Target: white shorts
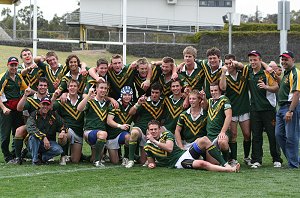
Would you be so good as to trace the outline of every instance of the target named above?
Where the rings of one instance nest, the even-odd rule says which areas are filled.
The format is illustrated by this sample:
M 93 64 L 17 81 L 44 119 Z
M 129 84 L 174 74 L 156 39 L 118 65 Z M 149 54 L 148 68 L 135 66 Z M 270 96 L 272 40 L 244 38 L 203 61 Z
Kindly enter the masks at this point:
M 232 121 L 235 122 L 243 122 L 250 119 L 250 113 L 247 113 L 237 116 L 232 117 Z
M 175 169 L 176 168 L 180 169 L 183 168 L 181 164 L 182 161 L 185 160 L 189 159 L 194 160 L 195 160 L 191 155 L 188 149 L 187 151 L 185 151 L 182 155 L 177 161 L 175 165 Z
M 144 134 L 140 128 L 135 126 L 136 127 L 132 127 L 132 129 L 136 129 L 140 132 L 141 136 L 141 138 L 139 138 L 140 144 L 139 145 L 140 147 L 144 147 L 146 145 L 147 139 L 145 134 L 144 136 Z
M 83 138 L 78 136 L 70 127 L 68 130 L 68 132 L 70 135 L 71 141 L 70 139 L 70 144 L 78 143 L 79 144 L 83 144 Z
M 120 147 L 119 138 L 120 140 L 121 134 L 122 136 L 130 133 L 123 131 L 125 132 L 120 133 L 117 137 L 113 139 L 107 140 L 106 145 L 107 149 L 119 149 Z M 127 134 L 122 134 L 124 133 L 125 133 Z
M 182 141 L 183 147 L 184 145 L 184 150 L 188 150 L 193 144 L 194 142 L 189 143 L 185 141 Z

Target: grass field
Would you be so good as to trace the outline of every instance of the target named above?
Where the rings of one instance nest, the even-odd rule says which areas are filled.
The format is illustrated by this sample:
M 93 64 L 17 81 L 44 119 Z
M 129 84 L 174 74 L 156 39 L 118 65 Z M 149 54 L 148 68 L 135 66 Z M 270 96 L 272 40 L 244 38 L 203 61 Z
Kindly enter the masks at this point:
M 96 168 L 87 163 L 79 164 L 69 164 L 66 166 L 59 166 L 56 158 L 56 164 L 40 166 L 32 166 L 29 161 L 20 166 L 5 164 L 2 155 L 0 155 L 0 197 L 111 197 L 296 197 L 300 196 L 299 185 L 299 170 L 291 170 L 286 168 L 287 164 L 285 158 L 283 168 L 275 169 L 273 167 L 268 149 L 267 137 L 264 134 L 264 153 L 263 166 L 258 169 L 251 169 L 243 164 L 240 173 L 215 173 L 206 171 L 192 170 L 180 170 L 164 168 L 157 168 L 153 170 L 149 170 L 144 167 L 137 166 L 131 169 L 126 169 L 120 166 L 114 166 L 107 164 L 105 168 Z M 0 46 L 0 63 L 1 67 L 0 71 L 4 71 L 8 56 L 19 56 L 19 52 L 23 48 Z M 110 54 L 101 51 L 93 52 L 81 52 L 75 52 L 84 61 L 89 65 L 94 65 L 99 56 L 109 58 Z M 243 158 L 242 139 L 241 134 L 239 131 L 238 143 L 238 159 L 241 163 Z M 61 62 L 71 53 L 58 52 Z M 89 155 L 89 148 L 85 143 L 84 148 L 84 153 Z M 137 58 L 129 56 L 127 61 L 129 62 Z M 39 54 L 45 54 L 47 50 L 39 50 Z

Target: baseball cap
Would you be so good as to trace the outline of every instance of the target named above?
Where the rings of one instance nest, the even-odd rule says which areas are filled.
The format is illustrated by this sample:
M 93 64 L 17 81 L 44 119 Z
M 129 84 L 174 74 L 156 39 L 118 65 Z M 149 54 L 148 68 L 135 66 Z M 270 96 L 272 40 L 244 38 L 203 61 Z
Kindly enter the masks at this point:
M 8 60 L 8 65 L 15 63 L 17 63 L 18 65 L 19 62 L 17 58 L 15 57 L 10 57 Z
M 249 55 L 247 56 L 251 56 L 252 55 L 261 57 L 261 55 L 258 51 L 254 50 L 253 50 L 247 54 Z
M 47 97 L 42 98 L 40 102 L 41 103 L 46 103 L 50 105 L 51 103 L 51 99 L 50 98 L 46 96 Z
M 290 51 L 286 51 L 282 53 L 279 57 L 293 58 L 294 58 L 294 53 Z

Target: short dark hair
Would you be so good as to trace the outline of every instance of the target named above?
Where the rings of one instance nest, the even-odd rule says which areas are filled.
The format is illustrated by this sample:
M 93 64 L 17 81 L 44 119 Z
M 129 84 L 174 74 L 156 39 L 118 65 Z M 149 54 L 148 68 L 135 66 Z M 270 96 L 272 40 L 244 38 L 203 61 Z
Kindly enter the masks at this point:
M 183 85 L 183 83 L 181 79 L 177 77 L 176 79 L 171 79 L 171 86 L 173 82 L 179 82 L 182 87 Z
M 49 82 L 47 78 L 45 77 L 39 77 L 38 79 L 38 83 L 43 82 L 47 83 L 48 86 L 49 84 Z
M 162 90 L 162 86 L 157 82 L 153 83 L 151 86 L 151 90 L 159 90 L 161 94 Z
M 119 59 L 119 57 L 122 61 L 123 59 L 122 55 L 118 54 L 114 54 L 113 56 L 112 54 L 111 62 L 112 64 L 112 60 L 115 59 Z
M 46 53 L 46 58 L 48 58 L 52 56 L 54 56 L 57 60 L 58 58 L 57 54 L 54 52 L 54 51 L 50 51 Z
M 102 64 L 104 64 L 108 65 L 108 61 L 105 59 L 99 58 L 101 59 L 98 59 L 96 63 L 97 65 L 98 66 Z
M 67 86 L 68 88 L 71 83 L 76 83 L 79 88 L 79 82 L 78 81 L 74 79 L 71 79 L 67 82 Z
M 209 85 L 212 86 L 219 86 L 219 81 L 220 80 L 217 80 L 213 82 Z M 220 88 L 221 87 L 219 87 L 219 88 Z
M 211 48 L 206 51 L 206 55 L 207 57 L 210 56 L 215 55 L 220 58 L 221 56 L 221 52 L 218 48 L 214 47 Z
M 165 57 L 161 60 L 165 63 L 170 63 L 174 64 L 175 62 L 173 58 L 171 57 Z
M 225 60 L 230 60 L 228 59 L 236 60 L 236 56 L 232 54 L 226 54 L 224 57 Z
M 159 128 L 161 125 L 161 123 L 157 120 L 153 120 L 149 121 L 147 126 L 149 126 L 146 128 L 149 128 L 150 125 L 157 125 Z

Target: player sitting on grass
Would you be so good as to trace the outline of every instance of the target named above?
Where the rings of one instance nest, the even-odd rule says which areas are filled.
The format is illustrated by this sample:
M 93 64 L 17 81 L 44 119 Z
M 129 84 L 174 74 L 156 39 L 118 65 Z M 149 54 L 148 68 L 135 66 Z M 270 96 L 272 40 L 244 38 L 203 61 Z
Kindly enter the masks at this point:
M 189 150 L 185 151 L 181 149 L 176 145 L 174 136 L 171 132 L 167 131 L 161 132 L 160 122 L 153 120 L 148 123 L 147 136 L 148 140 L 144 148 L 147 154 L 148 162 L 149 162 L 148 167 L 152 169 L 157 166 L 178 168 L 193 169 L 203 169 L 211 171 L 228 172 L 238 172 L 241 166 L 238 164 L 232 167 L 226 163 L 220 154 L 218 150 L 206 136 L 198 139 L 192 145 Z M 204 157 L 210 155 L 216 159 L 222 166 L 215 165 L 207 161 L 198 159 L 202 156 Z

